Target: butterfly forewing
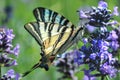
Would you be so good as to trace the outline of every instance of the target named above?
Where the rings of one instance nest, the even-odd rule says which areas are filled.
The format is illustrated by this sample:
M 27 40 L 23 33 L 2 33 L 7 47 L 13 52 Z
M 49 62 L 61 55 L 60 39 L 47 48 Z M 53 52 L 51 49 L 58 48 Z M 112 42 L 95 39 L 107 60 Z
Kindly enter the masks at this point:
M 43 22 L 33 22 L 29 23 L 25 25 L 25 29 L 33 36 L 40 45 L 41 47 L 42 45 L 42 52 L 43 50 L 44 54 L 48 54 L 51 53 L 51 55 L 55 53 L 53 52 L 58 48 L 63 45 L 66 40 L 69 39 L 69 38 L 71 35 L 74 29 L 73 27 L 62 26 L 54 23 L 54 24 L 46 22 L 47 23 Z
M 61 25 L 64 25 L 70 27 L 70 26 L 74 26 L 70 21 L 63 16 L 54 11 L 52 11 L 52 10 L 41 7 L 37 7 L 39 8 L 34 9 L 34 12 L 33 10 L 34 15 L 37 20 L 37 21 L 48 22 L 53 23 L 57 23 Z

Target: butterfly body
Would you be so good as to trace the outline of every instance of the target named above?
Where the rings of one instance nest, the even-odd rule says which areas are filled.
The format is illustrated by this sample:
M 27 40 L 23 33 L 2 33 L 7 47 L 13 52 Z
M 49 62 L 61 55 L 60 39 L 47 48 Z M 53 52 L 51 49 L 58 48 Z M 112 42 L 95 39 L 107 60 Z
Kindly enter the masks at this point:
M 25 29 L 33 36 L 40 46 L 41 48 L 41 55 L 42 57 L 39 62 L 32 67 L 32 69 L 24 74 L 25 75 L 29 74 L 31 71 L 39 67 L 44 68 L 45 68 L 47 71 L 49 67 L 54 60 L 57 54 L 61 54 L 69 48 L 73 44 L 80 40 L 81 37 L 83 33 L 83 27 L 74 28 L 76 27 L 67 19 L 63 16 L 54 11 L 45 8 L 39 7 L 40 8 L 36 8 L 33 12 L 35 17 L 37 21 L 36 22 L 32 22 L 28 23 L 25 25 Z

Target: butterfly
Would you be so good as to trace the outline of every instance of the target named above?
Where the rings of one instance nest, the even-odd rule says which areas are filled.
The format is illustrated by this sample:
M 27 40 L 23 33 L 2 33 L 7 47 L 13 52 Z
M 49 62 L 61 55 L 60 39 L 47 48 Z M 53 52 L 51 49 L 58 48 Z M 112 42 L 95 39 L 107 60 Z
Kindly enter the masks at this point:
M 44 68 L 46 70 L 48 70 L 50 65 L 51 65 L 54 60 L 55 59 L 57 54 L 62 54 L 64 52 L 71 46 L 75 43 L 79 41 L 82 36 L 84 31 L 83 26 L 77 27 L 77 28 L 67 19 L 63 16 L 54 11 L 41 7 L 37 7 L 39 8 L 35 8 L 33 11 L 34 17 L 35 15 L 36 21 L 34 22 L 30 22 L 26 24 L 24 25 L 26 26 L 24 26 L 27 31 L 32 35 L 40 46 L 41 51 L 40 56 L 41 54 L 41 58 L 40 61 L 31 68 L 32 69 L 28 71 L 23 74 L 23 76 L 27 75 L 28 74 L 35 69 L 39 67 Z

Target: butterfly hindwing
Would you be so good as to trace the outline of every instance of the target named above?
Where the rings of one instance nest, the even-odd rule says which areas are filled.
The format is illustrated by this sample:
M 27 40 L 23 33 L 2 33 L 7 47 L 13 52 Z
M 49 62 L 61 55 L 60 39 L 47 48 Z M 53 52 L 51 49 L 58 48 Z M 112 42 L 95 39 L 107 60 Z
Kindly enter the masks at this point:
M 52 11 L 52 10 L 41 7 L 37 7 L 39 8 L 34 9 L 33 13 L 34 15 L 38 22 L 39 21 L 45 22 L 56 23 L 62 25 L 69 26 L 67 27 L 72 26 L 74 25 L 67 19 L 63 16 L 54 11 Z
M 68 49 L 69 47 L 73 45 L 73 44 L 78 42 L 82 36 L 84 32 L 83 27 L 79 27 L 75 30 L 74 31 L 71 37 L 66 41 L 64 45 L 60 46 L 57 52 L 58 53 L 62 53 Z

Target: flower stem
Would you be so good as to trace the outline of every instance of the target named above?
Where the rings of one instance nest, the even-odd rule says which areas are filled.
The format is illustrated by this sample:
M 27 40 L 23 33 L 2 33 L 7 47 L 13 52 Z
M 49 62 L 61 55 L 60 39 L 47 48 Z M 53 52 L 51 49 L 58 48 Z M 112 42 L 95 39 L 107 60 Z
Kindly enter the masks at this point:
M 106 78 L 107 80 L 111 80 L 110 79 L 107 75 Z
M 2 76 L 1 65 L 0 68 L 0 79 Z
M 101 76 L 101 80 L 104 80 L 104 76 Z

